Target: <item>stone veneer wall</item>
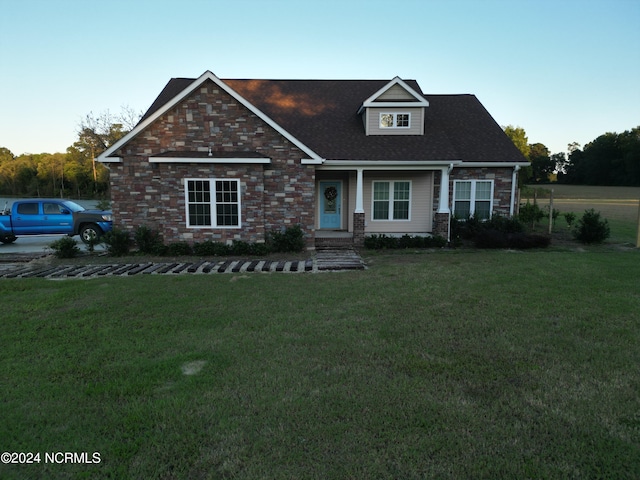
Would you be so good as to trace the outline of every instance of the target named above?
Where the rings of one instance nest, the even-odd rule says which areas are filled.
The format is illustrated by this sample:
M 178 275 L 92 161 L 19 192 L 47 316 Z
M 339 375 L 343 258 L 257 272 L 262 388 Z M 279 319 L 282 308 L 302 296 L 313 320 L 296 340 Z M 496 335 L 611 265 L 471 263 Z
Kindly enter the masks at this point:
M 450 176 L 450 196 L 449 205 L 452 205 L 453 194 L 454 192 L 453 184 L 454 180 L 494 180 L 494 188 L 493 211 L 507 217 L 510 213 L 513 167 L 491 168 L 459 168 L 455 167 Z
M 353 212 L 353 242 L 354 246 L 359 247 L 363 247 L 365 238 L 365 213 L 357 213 Z
M 513 167 L 502 167 L 500 168 L 455 168 L 450 175 L 449 202 L 449 207 L 452 207 L 453 195 L 454 191 L 453 184 L 454 180 L 494 180 L 494 196 L 493 211 L 502 215 L 508 216 L 510 212 Z M 433 234 L 442 236 L 447 238 L 449 229 L 449 215 L 437 213 L 439 208 L 441 173 L 439 170 L 434 173 L 434 200 L 433 198 L 434 211 Z
M 450 213 L 434 213 L 433 231 L 433 235 L 442 237 L 449 240 L 450 218 Z
M 315 166 L 301 164 L 301 159 L 307 157 L 303 152 L 211 81 L 207 81 L 187 98 L 160 117 L 118 152 L 123 162 L 109 164 L 114 221 L 115 227 L 133 232 L 138 227 L 143 225 L 160 232 L 166 243 L 179 241 L 196 242 L 207 240 L 261 242 L 272 229 L 280 230 L 299 223 L 305 234 L 307 245 L 313 248 L 315 225 Z M 240 179 L 241 191 L 241 228 L 186 228 L 184 178 L 219 178 Z M 149 163 L 148 157 L 168 151 L 207 152 L 210 146 L 214 152 L 258 152 L 272 159 L 270 164 Z

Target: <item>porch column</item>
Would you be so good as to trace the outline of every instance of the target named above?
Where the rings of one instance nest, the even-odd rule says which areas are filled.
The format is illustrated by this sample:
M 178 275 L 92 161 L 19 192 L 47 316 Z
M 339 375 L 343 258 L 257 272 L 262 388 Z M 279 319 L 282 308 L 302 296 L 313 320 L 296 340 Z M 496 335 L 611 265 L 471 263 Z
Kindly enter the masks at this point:
M 450 216 L 451 212 L 449 206 L 449 178 L 450 174 L 453 169 L 453 164 L 451 164 L 447 167 L 441 169 L 441 179 L 439 205 L 438 210 L 435 215 L 434 221 L 433 234 L 443 237 L 450 241 Z
M 451 164 L 446 168 L 441 168 L 441 176 L 440 195 L 438 213 L 443 213 L 450 214 L 449 201 L 449 176 L 453 168 L 453 164 Z
M 359 247 L 364 246 L 365 213 L 363 207 L 364 203 L 363 198 L 363 169 L 358 167 L 357 171 L 356 194 L 356 203 L 353 215 L 353 240 L 354 246 Z
M 359 168 L 357 171 L 356 197 L 356 202 L 355 209 L 354 213 L 364 213 L 363 204 L 363 168 Z

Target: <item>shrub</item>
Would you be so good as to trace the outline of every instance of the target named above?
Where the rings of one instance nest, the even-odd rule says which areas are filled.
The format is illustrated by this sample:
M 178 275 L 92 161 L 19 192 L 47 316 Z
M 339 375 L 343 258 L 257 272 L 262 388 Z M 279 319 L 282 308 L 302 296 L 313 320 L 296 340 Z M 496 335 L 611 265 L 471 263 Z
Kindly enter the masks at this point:
M 473 216 L 466 219 L 455 217 L 451 218 L 451 240 L 454 245 L 459 245 L 462 240 L 471 240 L 480 245 L 491 244 L 495 244 L 499 245 L 503 243 L 500 233 L 504 235 L 518 233 L 524 231 L 524 225 L 518 217 L 505 217 L 495 213 L 491 218 L 483 221 L 475 218 Z M 481 246 L 480 248 L 493 248 Z M 495 248 L 502 248 L 497 245 Z
M 576 214 L 572 212 L 568 212 L 563 214 L 564 217 L 568 227 L 571 227 L 576 218 Z
M 261 256 L 266 255 L 270 253 L 269 248 L 266 243 L 253 243 L 251 244 L 250 245 L 250 254 L 256 256 Z
M 537 204 L 530 204 L 528 200 L 525 205 L 521 205 L 518 217 L 520 221 L 534 228 L 535 224 L 539 222 L 544 218 L 545 214 L 543 210 L 539 208 Z
M 211 241 L 212 240 L 206 240 L 206 241 L 199 243 L 194 244 L 193 249 L 195 255 L 202 256 L 224 256 L 229 255 L 230 251 L 230 247 L 224 243 Z
M 378 235 L 373 233 L 373 235 L 365 237 L 364 244 L 365 248 L 374 250 L 387 249 L 393 249 L 397 248 L 397 238 L 388 236 L 384 234 Z
M 397 248 L 401 249 L 414 248 L 421 248 L 423 244 L 420 237 L 415 236 L 411 236 L 406 234 L 401 237 L 397 239 Z
M 555 222 L 560 214 L 560 212 L 559 210 L 554 208 L 553 210 L 552 208 L 552 218 L 554 222 Z M 550 206 L 546 206 L 544 211 L 544 215 L 547 219 L 549 216 L 549 211 L 551 210 Z
M 545 248 L 549 246 L 551 242 L 551 238 L 547 236 L 534 234 L 528 234 L 523 232 L 507 233 L 491 229 L 487 229 L 480 232 L 475 239 L 475 245 L 477 248 L 490 249 L 502 249 L 507 248 L 520 249 Z
M 236 240 L 234 240 L 230 248 L 231 254 L 236 255 L 249 255 L 251 252 L 251 246 L 248 242 Z
M 494 214 L 490 219 L 481 224 L 484 229 L 490 229 L 505 233 L 515 233 L 522 232 L 524 229 L 522 222 L 516 217 L 506 217 L 498 214 Z
M 423 248 L 441 248 L 447 245 L 446 239 L 439 236 L 416 236 L 404 235 L 401 237 L 394 237 L 383 234 L 374 234 L 364 238 L 364 247 L 371 250 L 392 249 Z
M 291 227 L 286 228 L 284 232 L 273 231 L 268 236 L 267 243 L 270 251 L 275 252 L 299 252 L 304 250 L 305 246 L 304 238 L 304 234 L 299 224 Z
M 81 250 L 77 247 L 77 241 L 70 237 L 66 236 L 55 241 L 50 244 L 50 248 L 54 251 L 54 255 L 58 258 L 72 258 L 76 256 Z
M 594 208 L 586 211 L 579 221 L 574 231 L 574 237 L 581 242 L 587 244 L 592 244 L 601 243 L 610 236 L 610 228 L 606 219 L 601 220 L 599 212 L 595 212 Z
M 139 226 L 134 233 L 134 240 L 140 253 L 155 255 L 162 255 L 166 252 L 167 248 L 164 244 L 160 236 L 159 232 L 152 230 L 146 226 Z
M 113 229 L 105 234 L 102 238 L 107 247 L 107 252 L 113 256 L 121 256 L 126 254 L 130 251 L 131 243 L 130 234 L 126 231 L 117 229 Z
M 100 238 L 96 236 L 91 236 L 86 243 L 87 249 L 90 252 L 94 252 L 95 248 L 95 246 L 101 243 L 102 243 L 102 238 Z
M 189 243 L 185 242 L 177 242 L 169 244 L 166 248 L 166 254 L 172 256 L 185 256 L 193 254 L 193 248 Z
M 455 239 L 467 239 L 465 240 L 473 239 L 482 228 L 484 222 L 473 216 L 471 216 L 464 218 L 453 216 L 450 223 L 451 231 L 451 237 Z

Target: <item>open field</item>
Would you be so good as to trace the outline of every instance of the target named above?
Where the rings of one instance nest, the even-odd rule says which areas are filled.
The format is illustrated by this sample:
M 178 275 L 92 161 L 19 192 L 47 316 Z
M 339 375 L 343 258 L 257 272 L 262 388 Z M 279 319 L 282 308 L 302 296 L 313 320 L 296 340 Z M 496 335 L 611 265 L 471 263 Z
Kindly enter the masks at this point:
M 585 210 L 592 209 L 601 213 L 601 217 L 609 221 L 611 230 L 611 241 L 635 244 L 637 235 L 637 226 L 640 204 L 640 187 L 616 187 L 582 186 L 554 184 L 531 186 L 523 190 L 521 196 L 521 203 L 533 202 L 533 188 L 538 191 L 537 200 L 542 209 L 549 205 L 549 192 L 553 189 L 554 208 L 562 213 L 575 212 L 579 219 Z M 561 218 L 557 221 L 559 225 L 567 225 Z
M 600 212 L 604 218 L 635 222 L 638 217 L 638 211 L 640 203 L 640 187 L 615 187 L 581 186 L 555 184 L 551 185 L 531 186 L 539 191 L 538 200 L 541 206 L 549 204 L 549 191 L 553 189 L 554 207 L 563 213 L 572 211 L 579 214 L 590 208 Z M 533 201 L 532 191 L 522 195 L 521 202 Z
M 72 478 L 264 479 L 573 478 L 640 478 L 640 251 L 594 248 L 581 252 L 445 252 L 414 254 L 369 254 L 367 271 L 321 274 L 189 275 L 54 281 L 39 279 L 0 280 L 5 309 L 0 336 L 0 451 L 41 453 L 40 464 L 0 464 L 0 479 Z M 101 463 L 67 464 L 45 463 L 46 452 L 97 452 Z

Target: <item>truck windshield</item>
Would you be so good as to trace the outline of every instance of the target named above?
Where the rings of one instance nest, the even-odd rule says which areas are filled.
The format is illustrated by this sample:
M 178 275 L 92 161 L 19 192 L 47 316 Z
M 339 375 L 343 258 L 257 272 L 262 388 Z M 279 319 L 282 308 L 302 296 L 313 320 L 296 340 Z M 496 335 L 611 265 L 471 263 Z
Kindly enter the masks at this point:
M 62 202 L 69 210 L 73 212 L 78 212 L 86 210 L 81 206 L 74 202 L 73 201 L 65 200 L 66 201 Z

